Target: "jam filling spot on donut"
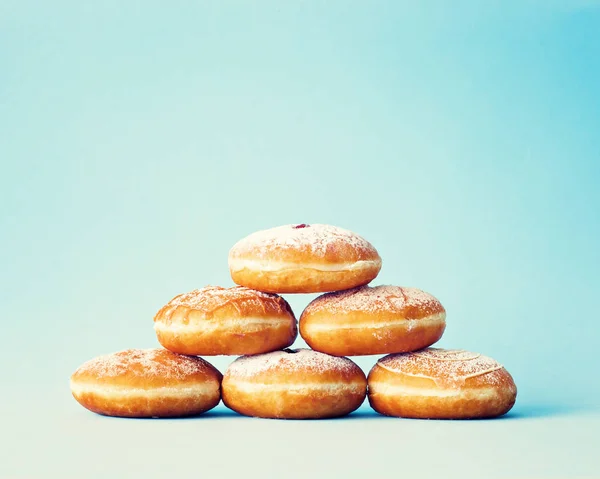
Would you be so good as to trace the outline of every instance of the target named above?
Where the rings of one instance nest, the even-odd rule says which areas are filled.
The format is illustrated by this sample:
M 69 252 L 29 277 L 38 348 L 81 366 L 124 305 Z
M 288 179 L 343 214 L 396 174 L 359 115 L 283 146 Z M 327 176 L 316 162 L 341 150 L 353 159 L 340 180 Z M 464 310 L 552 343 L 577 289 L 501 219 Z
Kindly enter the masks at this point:
M 308 224 L 299 224 L 291 227 L 294 229 L 300 229 L 304 228 L 309 227 L 311 226 Z

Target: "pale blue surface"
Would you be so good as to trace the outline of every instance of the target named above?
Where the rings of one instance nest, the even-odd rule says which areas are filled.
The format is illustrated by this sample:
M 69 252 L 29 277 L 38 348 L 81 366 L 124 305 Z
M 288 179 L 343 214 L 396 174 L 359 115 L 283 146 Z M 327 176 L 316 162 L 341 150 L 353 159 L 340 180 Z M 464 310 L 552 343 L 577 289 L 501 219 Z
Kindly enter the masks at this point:
M 2 430 L 13 446 L 0 468 L 15 477 L 66 477 L 58 466 L 76 444 L 119 449 L 100 440 L 117 430 L 120 439 L 145 440 L 150 468 L 152 434 L 175 434 L 179 441 L 207 440 L 206 432 L 221 431 L 220 442 L 204 444 L 202 452 L 217 461 L 225 447 L 236 452 L 240 433 L 248 443 L 240 455 L 256 453 L 250 430 L 263 437 L 300 435 L 309 449 L 312 437 L 347 440 L 355 434 L 365 434 L 348 456 L 381 457 L 380 471 L 397 470 L 395 438 L 410 434 L 427 442 L 433 430 L 446 476 L 459 472 L 457 442 L 467 440 L 484 465 L 493 460 L 492 450 L 469 436 L 490 437 L 511 458 L 496 471 L 499 476 L 534 475 L 541 477 L 598 475 L 590 444 L 598 443 L 599 363 L 597 359 L 600 215 L 600 9 L 595 2 L 486 2 L 429 2 L 417 7 L 404 2 L 264 2 L 252 7 L 232 2 L 184 2 L 164 8 L 159 2 L 88 2 L 0 2 L 0 295 L 3 329 L 1 384 L 10 414 Z M 380 420 L 315 423 L 277 423 L 225 417 L 187 422 L 110 421 L 87 414 L 69 397 L 67 380 L 72 371 L 89 357 L 125 348 L 156 346 L 151 316 L 175 294 L 208 284 L 230 285 L 226 257 L 231 244 L 254 230 L 295 222 L 338 224 L 362 234 L 378 248 L 385 264 L 376 283 L 410 284 L 435 294 L 448 309 L 448 328 L 439 345 L 476 350 L 497 358 L 513 373 L 520 391 L 513 419 L 498 422 L 442 423 Z M 101 477 L 128 465 L 120 454 L 102 462 Z M 48 387 L 40 414 L 22 397 Z M 66 476 L 80 477 L 87 457 L 84 453 Z M 287 296 L 298 314 L 311 297 Z M 28 441 L 45 446 L 38 461 L 25 459 L 33 452 Z M 291 459 L 286 467 L 300 472 L 303 459 Z M 333 472 L 340 457 L 322 457 Z M 377 358 L 361 358 L 357 362 L 367 370 Z M 230 359 L 217 357 L 213 362 L 223 371 Z M 178 465 L 181 474 L 194 472 L 184 462 Z M 345 462 L 341 470 L 365 473 Z M 569 468 L 569 454 L 580 469 Z

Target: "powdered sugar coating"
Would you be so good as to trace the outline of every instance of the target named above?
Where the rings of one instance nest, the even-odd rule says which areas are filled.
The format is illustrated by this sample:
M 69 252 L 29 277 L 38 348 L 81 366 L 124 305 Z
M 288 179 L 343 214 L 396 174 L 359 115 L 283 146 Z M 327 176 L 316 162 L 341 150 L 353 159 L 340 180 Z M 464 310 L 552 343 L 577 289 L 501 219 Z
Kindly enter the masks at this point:
M 208 363 L 200 358 L 179 355 L 163 349 L 131 349 L 100 356 L 86 362 L 76 370 L 73 376 L 84 375 L 89 375 L 98 379 L 115 378 L 126 375 L 148 378 L 176 379 L 181 380 L 212 369 Z
M 385 285 L 375 287 L 363 286 L 343 291 L 323 294 L 311 302 L 306 308 L 302 315 L 326 311 L 332 314 L 341 314 L 351 312 L 364 312 L 377 314 L 384 313 L 399 313 L 406 319 L 420 319 L 434 314 L 445 313 L 443 306 L 434 296 L 416 288 Z
M 415 352 L 389 355 L 379 360 L 377 364 L 390 371 L 418 377 L 424 377 L 443 382 L 460 383 L 467 379 L 492 373 L 503 368 L 501 364 L 489 357 L 483 355 L 462 350 L 449 350 L 438 348 L 428 348 L 423 350 Z M 490 375 L 490 381 L 494 383 L 497 377 Z
M 264 314 L 293 314 L 289 305 L 284 299 L 277 295 L 262 292 L 240 286 L 225 288 L 217 286 L 206 286 L 206 287 L 176 296 L 155 315 L 155 321 L 159 318 L 168 318 L 180 305 L 203 313 L 207 316 L 212 315 L 218 309 L 230 304 L 242 315 L 244 307 L 251 308 L 255 310 L 262 310 Z
M 351 373 L 359 369 L 357 365 L 347 358 L 332 356 L 309 349 L 303 349 L 277 351 L 264 354 L 249 356 L 243 356 L 237 359 L 231 364 L 227 370 L 226 375 L 238 377 L 251 377 L 266 372 L 275 368 L 282 368 L 290 372 L 299 372 L 307 370 L 311 372 L 318 373 L 333 370 L 343 373 Z
M 342 242 L 356 251 L 361 256 L 378 257 L 376 250 L 370 243 L 360 236 L 348 230 L 331 225 L 319 224 L 290 224 L 256 232 L 249 235 L 236 243 L 230 250 L 230 257 L 236 258 L 250 255 L 259 259 L 269 259 L 274 248 L 281 250 L 305 250 L 316 258 L 322 258 L 332 249 L 336 248 L 336 244 Z

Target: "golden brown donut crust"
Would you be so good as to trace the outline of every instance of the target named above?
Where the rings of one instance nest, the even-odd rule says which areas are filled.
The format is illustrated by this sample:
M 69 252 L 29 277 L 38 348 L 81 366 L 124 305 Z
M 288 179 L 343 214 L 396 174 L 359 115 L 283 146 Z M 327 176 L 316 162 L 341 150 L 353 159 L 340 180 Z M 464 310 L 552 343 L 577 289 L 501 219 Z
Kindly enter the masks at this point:
M 344 416 L 357 409 L 365 400 L 367 384 L 365 374 L 357 365 L 348 359 L 330 356 L 306 349 L 273 352 L 257 356 L 248 356 L 239 358 L 229 367 L 224 376 L 222 388 L 224 402 L 227 407 L 243 415 L 267 418 L 290 419 L 315 419 Z
M 176 296 L 155 315 L 154 322 L 158 340 L 166 348 L 177 353 L 191 355 L 230 355 L 257 354 L 280 349 L 291 345 L 297 336 L 297 322 L 289 304 L 278 295 L 264 293 L 243 287 L 224 288 L 216 286 L 208 286 L 204 288 Z
M 516 400 L 517 389 L 513 379 L 503 366 L 491 358 L 466 351 L 430 348 L 412 353 L 389 355 L 379 360 L 368 375 L 369 390 L 368 395 L 370 405 L 379 413 L 390 416 L 410 418 L 435 419 L 457 419 L 488 418 L 504 415 L 512 408 Z
M 257 232 L 241 240 L 232 247 L 229 254 L 229 265 L 232 278 L 235 283 L 265 292 L 282 293 L 312 293 L 342 290 L 366 284 L 375 278 L 381 269 L 381 259 L 375 248 L 363 238 L 348 230 L 328 225 L 314 224 L 310 225 L 287 225 Z
M 215 407 L 220 402 L 220 385 L 222 378 L 221 373 L 209 363 L 200 358 L 179 355 L 163 349 L 138 350 L 131 349 L 92 359 L 78 368 L 71 377 L 70 383 L 73 396 L 81 405 L 89 410 L 103 415 L 125 417 L 174 417 L 200 414 Z
M 415 288 L 392 286 L 363 286 L 349 290 L 324 294 L 312 301 L 303 312 L 299 322 L 300 334 L 311 348 L 329 354 L 343 356 L 386 354 L 413 351 L 429 346 L 440 339 L 445 329 L 445 309 L 435 297 Z

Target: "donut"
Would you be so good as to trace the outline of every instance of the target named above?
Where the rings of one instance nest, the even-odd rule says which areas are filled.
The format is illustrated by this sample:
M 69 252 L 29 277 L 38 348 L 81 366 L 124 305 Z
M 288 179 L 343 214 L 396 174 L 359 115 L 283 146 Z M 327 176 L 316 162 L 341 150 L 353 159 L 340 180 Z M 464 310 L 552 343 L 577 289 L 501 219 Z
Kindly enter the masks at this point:
M 179 355 L 163 349 L 129 349 L 90 360 L 78 368 L 70 378 L 70 386 L 73 397 L 86 409 L 102 415 L 125 417 L 173 417 L 195 415 L 208 411 L 220 402 L 220 385 L 222 377 L 220 372 L 203 359 Z
M 445 329 L 445 309 L 435 297 L 418 289 L 394 286 L 363 286 L 349 290 L 325 294 L 314 299 L 303 312 L 299 322 L 300 334 L 311 348 L 331 355 L 346 356 L 384 354 L 413 351 L 429 346 L 440 339 Z
M 289 304 L 280 296 L 261 292 L 242 287 L 224 288 L 216 286 L 208 286 L 204 288 L 176 296 L 154 316 L 154 328 L 161 345 L 176 353 L 191 355 L 239 355 L 264 353 L 280 349 L 291 345 L 297 336 L 297 322 Z
M 232 279 L 237 284 L 262 291 L 276 293 L 316 293 L 342 290 L 369 283 L 376 277 L 381 268 L 381 259 L 375 248 L 367 241 L 353 232 L 333 226 L 320 224 L 298 224 L 282 226 L 253 233 L 235 244 L 229 252 L 229 267 Z
M 368 398 L 373 409 L 383 415 L 410 418 L 445 419 L 461 419 L 494 417 L 506 414 L 515 403 L 517 390 L 513 379 L 503 366 L 493 359 L 479 354 L 461 350 L 450 350 L 435 348 L 429 348 L 417 352 L 389 355 L 379 360 L 369 373 L 368 380 Z
M 266 418 L 291 419 L 314 419 L 344 416 L 357 409 L 365 400 L 367 384 L 365 374 L 356 364 L 347 358 L 335 357 L 307 349 L 278 351 L 254 356 L 244 356 L 237 359 L 226 370 L 222 386 L 224 404 L 231 409 L 243 415 Z

